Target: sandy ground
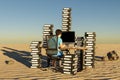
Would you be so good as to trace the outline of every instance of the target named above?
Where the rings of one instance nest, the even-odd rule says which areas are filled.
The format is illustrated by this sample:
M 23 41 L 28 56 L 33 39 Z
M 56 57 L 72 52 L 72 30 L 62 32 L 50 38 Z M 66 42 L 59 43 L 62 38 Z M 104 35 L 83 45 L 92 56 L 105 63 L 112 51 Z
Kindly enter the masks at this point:
M 76 75 L 70 75 L 59 73 L 60 72 L 56 73 L 52 72 L 51 70 L 43 71 L 40 69 L 33 69 L 29 68 L 30 66 L 30 57 L 31 59 L 30 53 L 29 44 L 0 44 L 0 80 L 120 80 L 120 60 L 114 61 L 95 61 L 95 68 L 93 69 L 87 69 L 77 73 Z M 112 50 L 116 50 L 120 56 L 119 52 L 120 50 L 120 44 L 97 44 L 96 47 L 96 56 L 105 56 L 107 52 L 108 52 Z M 15 62 L 12 64 L 7 64 L 4 62 L 8 60 L 11 60 Z M 44 53 L 44 52 L 45 51 L 41 52 Z

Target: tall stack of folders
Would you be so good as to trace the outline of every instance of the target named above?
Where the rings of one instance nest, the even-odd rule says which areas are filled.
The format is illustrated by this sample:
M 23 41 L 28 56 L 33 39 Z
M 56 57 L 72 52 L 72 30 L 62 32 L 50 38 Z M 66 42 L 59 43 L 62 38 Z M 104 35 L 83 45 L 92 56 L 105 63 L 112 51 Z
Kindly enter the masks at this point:
M 72 74 L 73 75 L 77 73 L 77 59 L 78 59 L 76 54 L 68 54 L 64 56 L 63 63 L 63 73 L 68 74 Z
M 43 48 L 47 48 L 47 37 L 54 35 L 53 34 L 53 25 L 51 24 L 45 24 L 43 27 Z
M 41 41 L 32 41 L 30 45 L 31 53 L 32 57 L 31 62 L 32 63 L 31 68 L 39 68 L 40 66 L 40 59 L 41 53 L 41 49 L 40 44 L 41 46 Z
M 86 52 L 85 53 L 84 60 L 85 58 L 84 62 L 85 68 L 94 68 L 94 63 L 95 49 L 95 45 L 96 37 L 96 33 L 94 32 L 85 32 L 85 47 L 88 49 L 84 51 Z
M 71 29 L 71 8 L 63 8 L 62 15 L 62 31 L 70 31 Z
M 83 70 L 83 59 L 84 51 L 82 50 L 75 50 L 76 55 L 77 53 L 78 59 L 78 66 L 77 64 L 78 68 L 77 70 L 79 73 L 79 71 Z M 84 37 L 77 37 L 75 43 L 75 47 L 83 47 L 84 45 Z

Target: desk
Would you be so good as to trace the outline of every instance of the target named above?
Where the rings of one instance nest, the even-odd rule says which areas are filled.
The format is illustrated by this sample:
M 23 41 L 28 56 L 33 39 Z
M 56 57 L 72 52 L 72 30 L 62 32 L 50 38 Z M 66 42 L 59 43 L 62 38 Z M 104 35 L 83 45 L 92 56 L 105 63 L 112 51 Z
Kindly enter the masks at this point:
M 87 48 L 83 47 L 66 47 L 64 48 L 59 49 L 61 50 L 87 50 Z

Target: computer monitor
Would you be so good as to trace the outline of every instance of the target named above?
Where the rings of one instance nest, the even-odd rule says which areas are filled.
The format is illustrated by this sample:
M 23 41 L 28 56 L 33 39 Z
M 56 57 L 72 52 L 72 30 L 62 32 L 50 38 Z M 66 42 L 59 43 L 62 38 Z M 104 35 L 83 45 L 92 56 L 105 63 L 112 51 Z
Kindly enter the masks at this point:
M 64 43 L 65 42 L 66 43 L 70 43 L 75 42 L 75 32 L 74 31 L 70 31 L 68 32 L 62 32 L 62 36 L 61 37 Z

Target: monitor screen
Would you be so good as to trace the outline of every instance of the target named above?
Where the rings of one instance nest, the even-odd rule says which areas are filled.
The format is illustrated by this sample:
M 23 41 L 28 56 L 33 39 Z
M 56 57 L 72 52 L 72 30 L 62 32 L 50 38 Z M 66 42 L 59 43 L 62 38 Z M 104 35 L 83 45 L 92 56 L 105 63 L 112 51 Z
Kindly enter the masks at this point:
M 65 42 L 75 42 L 75 32 L 71 31 L 69 32 L 62 32 L 62 36 L 61 37 L 64 43 Z

